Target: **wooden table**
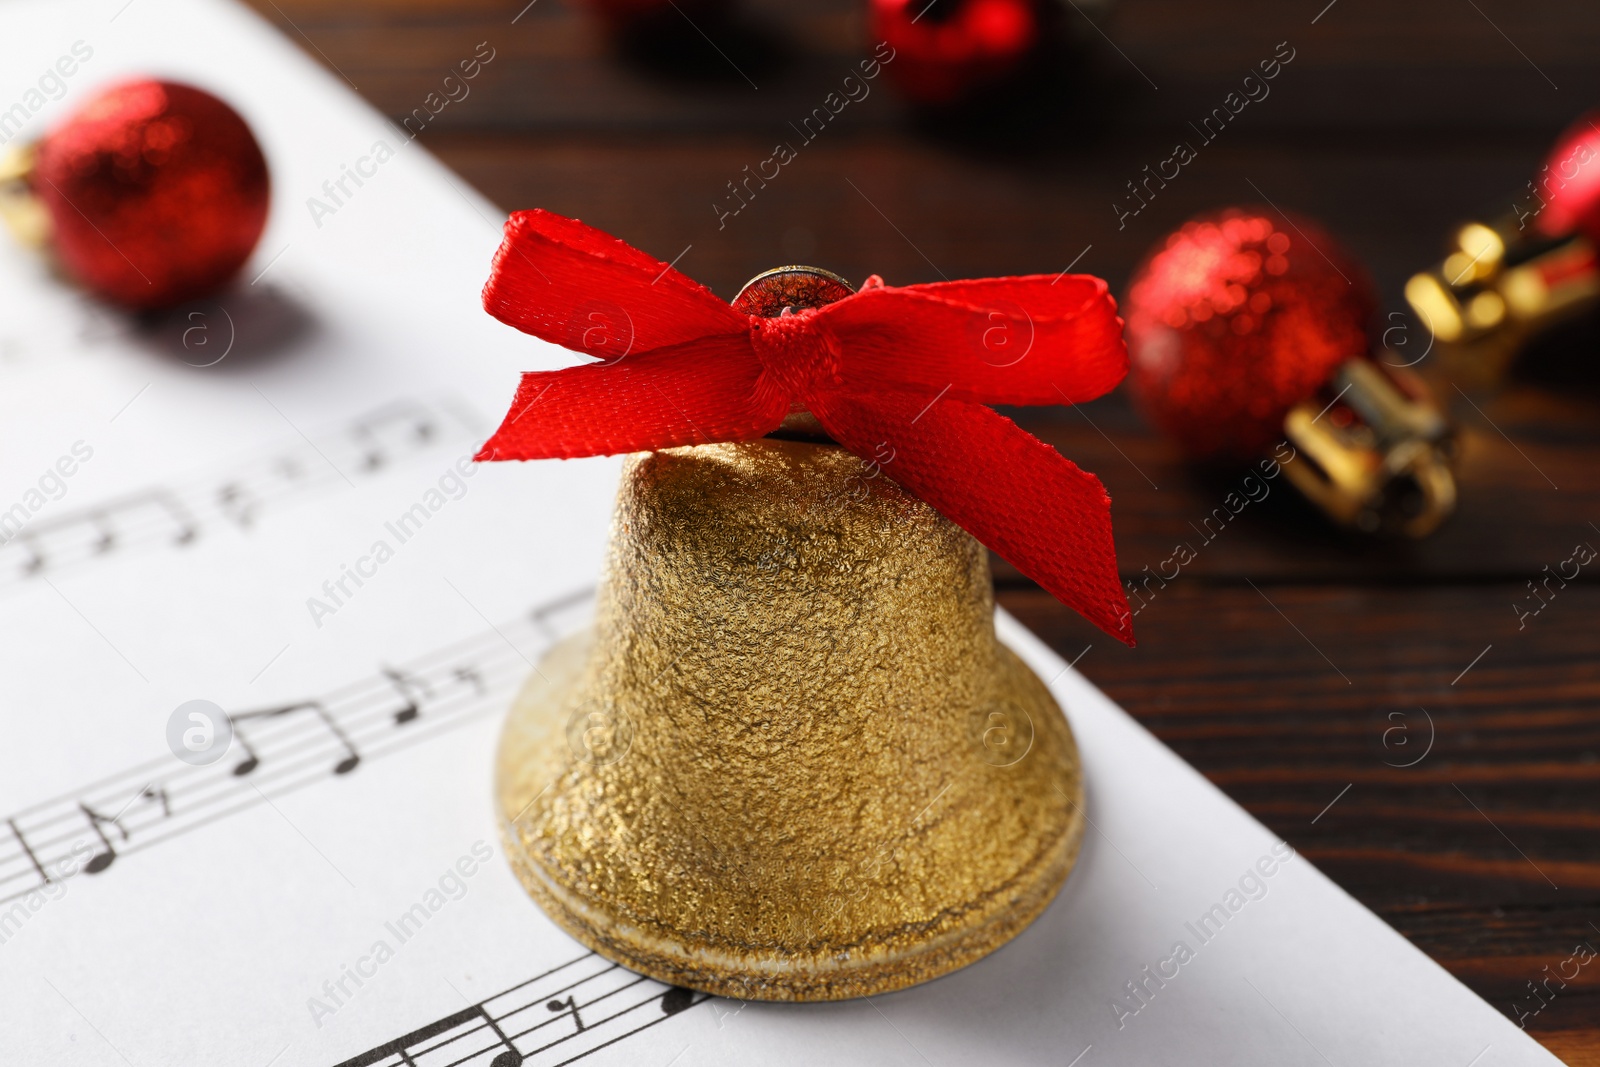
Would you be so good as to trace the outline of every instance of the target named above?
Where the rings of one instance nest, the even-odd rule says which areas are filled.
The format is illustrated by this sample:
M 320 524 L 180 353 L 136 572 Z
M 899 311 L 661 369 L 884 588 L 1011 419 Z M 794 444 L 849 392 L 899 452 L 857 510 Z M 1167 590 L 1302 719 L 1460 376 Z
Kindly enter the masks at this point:
M 560 0 L 254 0 L 263 13 L 397 122 L 410 115 L 424 145 L 504 209 L 543 206 L 619 234 L 728 296 L 758 270 L 798 259 L 859 279 L 874 271 L 897 283 L 1075 268 L 1105 276 L 1120 290 L 1143 252 L 1191 213 L 1263 199 L 1322 218 L 1372 270 L 1386 314 L 1403 312 L 1403 279 L 1438 256 L 1453 221 L 1508 209 L 1561 127 L 1600 97 L 1600 5 L 1576 2 L 1313 0 L 1125 1 L 1113 9 L 1063 7 L 1063 47 L 1027 95 L 973 117 L 915 115 L 880 76 L 735 216 L 727 187 L 768 156 L 870 50 L 859 2 L 750 0 L 736 22 L 681 23 L 621 47 Z M 1514 1019 L 1540 1005 L 1529 992 L 1585 941 L 1600 947 L 1600 589 L 1591 567 L 1521 628 L 1512 604 L 1583 541 L 1600 545 L 1600 327 L 1587 325 L 1528 361 L 1502 393 L 1473 399 L 1443 387 L 1463 430 L 1460 513 L 1423 544 L 1362 541 L 1333 532 L 1282 483 L 1230 523 L 1137 615 L 1138 649 L 1120 648 L 1005 566 L 997 567 L 1000 601 L 1212 781 L 1472 989 Z M 1244 472 L 1195 470 L 1147 430 L 1121 393 L 1079 410 L 1032 410 L 1018 419 L 1108 484 L 1125 578 L 1155 567 L 1214 509 Z M 1295 54 L 1280 76 L 1139 213 L 1117 224 L 1124 189 L 1282 43 Z M 1591 965 L 1526 1020 L 1527 1029 L 1568 1062 L 1600 1064 L 1600 965 Z M 451 67 L 493 50 L 464 98 L 429 115 Z

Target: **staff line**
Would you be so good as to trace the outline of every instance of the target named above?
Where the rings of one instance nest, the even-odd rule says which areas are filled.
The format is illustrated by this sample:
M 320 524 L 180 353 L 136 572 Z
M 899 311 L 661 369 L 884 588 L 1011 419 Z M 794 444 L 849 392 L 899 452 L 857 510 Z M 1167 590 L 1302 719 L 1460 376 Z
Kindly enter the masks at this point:
M 320 700 L 301 701 L 240 714 L 235 720 L 259 719 L 267 729 L 254 729 L 253 743 L 243 744 L 244 759 L 235 764 L 173 767 L 172 760 L 160 758 L 105 777 L 83 788 L 21 810 L 5 821 L 20 848 L 0 859 L 0 870 L 22 863 L 22 871 L 0 875 L 0 885 L 31 875 L 45 880 L 0 899 L 12 900 L 53 881 L 44 866 L 59 866 L 87 836 L 82 832 L 43 836 L 51 828 L 87 815 L 95 807 L 109 809 L 124 801 L 109 822 L 119 831 L 123 848 L 107 849 L 105 862 L 90 864 L 77 873 L 101 873 L 120 854 L 131 854 L 257 804 L 256 800 L 208 813 L 246 785 L 262 802 L 331 776 L 326 766 L 307 775 L 309 768 L 325 763 L 331 750 L 347 752 L 347 758 L 333 765 L 331 774 L 341 774 L 359 767 L 361 753 L 374 758 L 451 729 L 498 705 L 514 684 L 515 665 L 503 651 L 508 644 L 520 659 L 524 655 L 497 626 L 493 636 L 481 633 L 418 657 L 400 671 L 385 667 L 378 674 L 338 688 Z M 540 645 L 550 645 L 537 631 L 548 629 L 547 615 L 589 599 L 590 589 L 547 600 L 506 627 L 527 629 Z M 123 813 L 142 797 L 161 797 L 161 814 L 136 812 L 123 822 Z M 296 717 L 299 710 L 314 711 L 322 728 L 300 725 L 313 719 Z M 240 774 L 245 766 L 267 768 L 266 775 Z M 418 700 L 428 701 L 423 718 L 416 719 Z M 284 751 L 276 751 L 272 741 L 288 738 Z M 281 713 L 282 729 L 269 729 Z M 421 724 L 395 735 L 413 720 Z

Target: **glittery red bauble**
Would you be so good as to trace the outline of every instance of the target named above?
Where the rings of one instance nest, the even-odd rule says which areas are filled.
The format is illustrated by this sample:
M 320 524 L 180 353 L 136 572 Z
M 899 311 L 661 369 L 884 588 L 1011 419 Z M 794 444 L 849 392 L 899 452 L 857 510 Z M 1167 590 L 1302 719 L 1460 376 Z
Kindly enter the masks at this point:
M 1579 230 L 1595 241 L 1600 241 L 1600 110 L 1579 120 L 1562 135 L 1550 152 L 1546 166 L 1533 180 L 1534 194 L 1546 202 L 1536 221 L 1539 232 L 1557 238 Z
M 1376 305 L 1366 273 L 1323 230 L 1306 220 L 1232 208 L 1218 215 L 1194 219 L 1166 238 L 1135 273 L 1124 308 L 1133 389 L 1148 418 L 1195 457 L 1258 455 L 1283 438 L 1282 421 L 1290 408 L 1313 395 L 1342 361 L 1369 353 L 1368 326 Z
M 137 80 L 117 84 L 92 98 L 40 143 L 31 184 L 52 218 L 54 251 L 71 274 L 102 297 L 137 309 L 172 306 L 220 287 L 243 266 L 263 230 L 268 209 L 269 183 L 266 161 L 248 126 L 230 106 L 205 91 L 172 82 Z
M 1040 31 L 1039 15 L 1032 0 L 871 0 L 873 38 L 891 45 L 894 57 L 885 64 L 893 80 L 913 99 L 928 104 L 948 104 L 978 85 L 993 81 L 1015 70 L 1036 44 Z

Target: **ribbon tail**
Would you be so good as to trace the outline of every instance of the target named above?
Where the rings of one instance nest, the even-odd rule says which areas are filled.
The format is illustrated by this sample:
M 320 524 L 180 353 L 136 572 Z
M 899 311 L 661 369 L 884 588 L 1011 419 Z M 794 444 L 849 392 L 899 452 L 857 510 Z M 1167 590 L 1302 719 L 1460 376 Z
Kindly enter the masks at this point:
M 1108 495 L 1100 481 L 992 409 L 970 402 L 905 394 L 843 395 L 807 398 L 811 410 L 835 439 L 857 455 L 874 457 L 884 472 L 1008 561 L 1067 606 L 1125 644 L 1133 645 L 1132 615 L 1116 566 Z
M 749 349 L 748 336 L 736 335 L 697 342 L 695 359 L 670 348 L 629 357 L 621 363 L 587 365 L 550 372 L 525 372 L 504 421 L 475 458 L 480 461 L 572 458 L 757 438 L 776 428 L 788 412 L 788 399 L 760 385 L 761 369 Z

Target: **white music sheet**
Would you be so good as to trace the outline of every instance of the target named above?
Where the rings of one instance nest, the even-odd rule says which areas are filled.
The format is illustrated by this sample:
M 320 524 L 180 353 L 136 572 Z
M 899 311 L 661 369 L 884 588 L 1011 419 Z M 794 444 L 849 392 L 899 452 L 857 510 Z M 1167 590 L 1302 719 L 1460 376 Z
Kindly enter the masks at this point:
M 668 988 L 610 965 L 562 935 L 523 894 L 499 853 L 490 798 L 491 747 L 508 698 L 544 647 L 583 623 L 603 544 L 617 461 L 472 466 L 464 461 L 510 398 L 518 370 L 564 365 L 571 357 L 491 321 L 477 301 L 498 236 L 499 213 L 250 12 L 219 0 L 13 0 L 0 10 L 0 117 L 15 103 L 32 138 L 110 77 L 137 72 L 185 78 L 224 94 L 253 124 L 273 166 L 274 215 L 256 256 L 233 291 L 154 326 L 99 309 L 10 243 L 0 245 L 0 942 L 0 1063 L 77 1065 L 606 1064 L 1432 1064 L 1460 1067 L 1554 1062 L 1548 1054 L 1274 838 L 1007 616 L 1000 632 L 1056 690 L 1081 741 L 1093 830 L 1061 898 L 1017 940 L 964 971 L 902 993 L 830 1005 L 748 1005 Z M 234 715 L 233 745 L 219 762 L 191 767 L 168 751 L 168 717 L 200 698 Z M 328 213 L 306 204 L 360 160 L 369 175 Z

